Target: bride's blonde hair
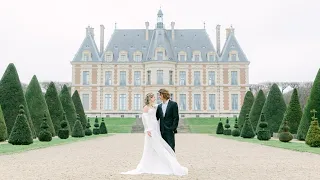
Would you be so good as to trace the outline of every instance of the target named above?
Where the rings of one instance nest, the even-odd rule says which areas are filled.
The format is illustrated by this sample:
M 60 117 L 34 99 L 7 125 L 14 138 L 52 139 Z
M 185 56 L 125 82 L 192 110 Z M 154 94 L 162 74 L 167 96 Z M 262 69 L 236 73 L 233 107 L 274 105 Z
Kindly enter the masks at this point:
M 154 98 L 154 94 L 152 93 L 148 93 L 145 98 L 144 100 L 144 104 L 145 106 L 149 106 L 154 107 L 154 102 L 152 102 L 150 101 L 153 96 Z

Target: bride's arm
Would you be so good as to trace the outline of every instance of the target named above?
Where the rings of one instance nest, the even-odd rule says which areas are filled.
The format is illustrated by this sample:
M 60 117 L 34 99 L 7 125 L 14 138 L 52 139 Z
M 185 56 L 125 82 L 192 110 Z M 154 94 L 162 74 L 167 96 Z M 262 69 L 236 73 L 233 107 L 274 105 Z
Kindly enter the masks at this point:
M 146 105 L 143 110 L 142 118 L 144 126 L 144 133 L 149 132 L 153 129 L 148 125 L 150 121 L 149 120 L 149 116 L 148 111 L 149 109 Z

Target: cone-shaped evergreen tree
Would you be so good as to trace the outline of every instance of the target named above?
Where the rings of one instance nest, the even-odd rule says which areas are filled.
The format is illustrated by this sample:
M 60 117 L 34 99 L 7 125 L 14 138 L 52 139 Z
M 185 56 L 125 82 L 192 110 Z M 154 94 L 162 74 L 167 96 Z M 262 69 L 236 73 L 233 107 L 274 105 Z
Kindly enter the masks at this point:
M 263 107 L 262 111 L 264 114 L 265 118 L 268 123 L 268 125 L 270 132 L 271 136 L 273 136 L 273 132 L 277 133 L 278 131 L 284 116 L 284 114 L 286 110 L 286 105 L 281 92 L 277 84 L 273 84 L 270 90 L 265 103 Z M 256 133 L 258 130 L 257 128 L 257 130 Z
M 28 145 L 33 143 L 32 132 L 29 125 L 27 121 L 27 118 L 25 114 L 23 105 L 20 105 L 20 109 L 13 127 L 9 137 L 8 143 L 12 144 L 13 145 Z
M 102 116 L 102 121 L 100 125 L 99 132 L 100 130 L 100 134 L 107 134 L 108 132 L 107 133 L 107 128 L 104 121 L 104 119 Z
M 47 123 L 49 126 L 49 131 L 51 132 L 52 136 L 55 136 L 55 131 L 49 112 L 47 105 L 40 86 L 37 77 L 34 75 L 32 79 L 27 88 L 25 96 L 29 109 L 31 117 L 35 130 L 37 137 L 39 134 L 41 129 L 40 127 L 43 121 L 43 112 L 45 112 L 46 113 Z
M 240 136 L 244 138 L 254 138 L 255 136 L 255 134 L 253 128 L 251 124 L 251 122 L 249 118 L 249 114 L 246 115 L 246 119 L 245 121 L 242 130 L 241 128 L 241 132 Z
M 223 134 L 224 132 L 223 124 L 221 120 L 221 117 L 217 127 L 216 132 L 216 134 Z
M 225 127 L 224 132 L 223 134 L 226 135 L 231 135 L 231 131 L 228 117 L 227 116 L 226 123 L 224 126 Z
M 237 122 L 237 118 L 236 116 L 234 128 L 232 131 L 232 136 L 238 137 L 239 135 L 240 137 L 240 130 Z
M 255 133 L 258 125 L 258 124 L 262 109 L 266 100 L 266 98 L 264 92 L 261 90 L 260 89 L 256 97 L 252 107 L 250 111 L 249 117 L 251 121 L 251 123 L 255 131 Z
M 72 137 L 83 137 L 85 136 L 84 131 L 82 125 L 80 121 L 80 117 L 77 113 L 77 120 L 74 125 L 72 132 Z
M 296 134 L 301 120 L 302 114 L 302 112 L 299 100 L 297 88 L 294 88 L 289 105 L 284 116 L 281 126 L 283 125 L 286 120 L 287 122 L 287 124 L 290 130 L 290 133 L 295 134 Z M 281 127 L 279 130 L 279 134 L 281 131 Z
M 51 119 L 55 130 L 57 136 L 59 130 L 61 126 L 60 122 L 63 120 L 63 112 L 64 112 L 58 93 L 55 84 L 52 82 L 50 82 L 50 83 L 47 90 L 46 89 L 45 98 L 47 104 Z M 68 127 L 70 131 L 70 127 L 68 125 Z
M 271 138 L 271 134 L 268 128 L 268 124 L 265 119 L 264 113 L 261 113 L 260 121 L 258 125 L 259 127 L 257 133 L 257 139 L 260 140 L 269 140 Z
M 25 98 L 24 94 L 18 74 L 14 64 L 10 63 L 7 68 L 1 79 L 0 84 L 0 103 L 2 107 L 3 114 L 7 128 L 7 133 L 9 137 L 10 134 L 13 126 L 19 113 L 19 106 L 22 104 L 24 107 L 25 114 L 27 118 L 27 121 L 31 129 L 33 137 L 35 138 L 35 134 L 33 125 Z
M 238 125 L 240 128 L 241 130 L 244 124 L 244 122 L 246 118 L 246 114 L 249 114 L 252 106 L 254 102 L 254 97 L 251 91 L 247 91 L 246 95 L 245 96 L 243 104 L 241 108 L 240 115 L 239 113 Z
M 1 107 L 1 104 L 0 106 L 0 142 L 3 141 L 5 141 L 6 140 L 8 136 L 7 132 L 7 128 L 5 122 L 3 114 Z
M 314 114 L 312 117 L 312 121 L 309 128 L 306 136 L 305 143 L 311 147 L 320 147 L 320 129 L 318 121 L 316 117 L 315 118 L 315 113 L 318 112 L 314 109 L 310 112 Z
M 282 142 L 288 142 L 292 140 L 293 138 L 292 134 L 289 131 L 290 127 L 289 129 L 288 122 L 286 121 L 285 120 L 281 128 L 279 135 L 279 140 Z
M 96 116 L 94 125 L 93 134 L 96 135 L 100 134 L 99 123 L 97 116 Z
M 303 111 L 303 114 L 300 122 L 299 125 L 297 133 L 297 139 L 301 140 L 305 140 L 306 135 L 308 131 L 310 124 L 310 120 L 312 116 L 310 112 L 312 108 L 313 109 L 314 109 L 318 112 L 320 112 L 320 69 L 319 69 L 316 77 L 313 83 L 313 85 L 311 89 L 310 95 L 308 99 L 307 103 Z
M 77 114 L 79 114 L 81 123 L 82 123 L 83 127 L 84 130 L 86 128 L 86 124 L 87 124 L 84 110 L 83 105 L 78 92 L 79 91 L 75 90 L 72 96 L 72 98 L 76 111 Z
M 47 123 L 47 119 L 46 114 L 48 113 L 44 113 L 43 121 L 40 127 L 40 129 L 41 127 L 40 132 L 38 137 L 39 141 L 48 142 L 52 140 L 52 135 L 50 131 L 49 130 L 49 125 Z
M 61 128 L 58 131 L 58 137 L 61 139 L 65 139 L 69 138 L 70 133 L 69 126 L 70 128 L 68 121 L 66 119 L 66 114 L 67 113 L 63 112 L 63 118 L 60 124 Z
M 70 93 L 66 85 L 64 85 L 61 91 L 59 96 L 64 110 L 66 113 L 67 120 L 69 123 L 71 129 L 71 131 L 74 126 L 76 119 L 77 121 L 77 116 L 74 104 L 73 103 Z
M 92 134 L 92 130 L 89 128 L 91 127 L 90 123 L 90 119 L 88 117 L 88 121 L 86 126 L 85 135 L 87 136 L 91 136 Z

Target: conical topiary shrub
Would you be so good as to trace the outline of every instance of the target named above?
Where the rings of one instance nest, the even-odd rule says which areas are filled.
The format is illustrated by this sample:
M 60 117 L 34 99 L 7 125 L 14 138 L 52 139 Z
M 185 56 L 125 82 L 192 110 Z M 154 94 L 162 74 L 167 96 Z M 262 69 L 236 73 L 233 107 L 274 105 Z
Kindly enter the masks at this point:
M 83 128 L 80 120 L 80 116 L 77 114 L 77 121 L 76 121 L 72 131 L 72 137 L 83 137 L 85 136 Z
M 77 114 L 79 114 L 81 123 L 82 123 L 83 127 L 84 130 L 86 128 L 86 124 L 87 124 L 84 110 L 83 105 L 78 92 L 79 91 L 75 90 L 72 96 L 72 98 L 76 111 Z
M 91 129 L 90 120 L 88 117 L 88 121 L 86 125 L 85 135 L 87 136 L 91 136 L 92 134 L 92 129 L 91 131 L 90 127 Z
M 99 130 L 100 132 L 100 134 L 107 134 L 108 132 L 107 133 L 107 128 L 104 121 L 104 120 L 103 116 L 102 119 Z
M 286 120 L 287 122 L 287 124 L 290 128 L 289 132 L 296 135 L 302 115 L 302 112 L 299 100 L 297 88 L 294 88 L 289 105 L 284 116 L 281 127 L 284 123 Z M 281 128 L 279 129 L 279 133 L 281 132 Z
M 63 112 L 63 119 L 60 123 L 61 128 L 58 131 L 58 137 L 61 139 L 65 139 L 69 138 L 70 133 L 69 128 L 69 124 L 67 120 L 66 119 L 66 114 L 67 113 Z
M 12 130 L 12 128 L 16 120 L 17 116 L 19 113 L 19 109 L 18 109 L 20 105 L 23 105 L 24 109 L 24 113 L 27 117 L 27 121 L 31 129 L 33 137 L 35 138 L 36 136 L 31 118 L 24 94 L 18 74 L 16 69 L 13 63 L 10 63 L 7 68 L 0 81 L 0 103 L 2 108 L 3 114 L 7 128 L 7 135 L 9 136 Z
M 55 130 L 49 112 L 42 90 L 38 81 L 37 77 L 34 75 L 31 80 L 28 86 L 26 91 L 25 96 L 29 109 L 31 117 L 35 130 L 37 136 L 38 136 L 41 130 L 40 131 L 40 127 L 43 121 L 43 112 L 45 112 L 46 113 L 47 123 L 49 126 L 49 131 L 51 132 L 52 136 L 55 136 Z
M 96 116 L 94 125 L 93 134 L 95 135 L 99 135 L 100 133 L 99 124 L 97 116 Z
M 249 118 L 251 121 L 251 123 L 256 133 L 257 133 L 256 131 L 259 124 L 258 124 L 262 109 L 266 100 L 266 98 L 264 92 L 261 90 L 260 89 L 257 95 L 250 111 Z
M 240 130 L 237 122 L 237 118 L 236 116 L 234 128 L 232 131 L 232 136 L 236 137 L 240 136 Z
M 8 136 L 7 133 L 7 129 L 4 118 L 1 107 L 1 104 L 0 106 L 0 142 L 1 142 L 6 140 Z
M 264 113 L 261 113 L 260 121 L 258 125 L 259 126 L 257 134 L 257 139 L 260 140 L 268 140 L 272 137 L 271 136 L 270 132 L 268 128 L 268 124 L 265 119 Z
M 241 132 L 240 136 L 244 138 L 253 138 L 255 137 L 255 133 L 252 126 L 249 118 L 249 114 L 246 115 L 246 119 L 245 121 L 242 130 L 241 128 Z
M 293 138 L 292 134 L 289 132 L 288 122 L 286 121 L 285 121 L 280 131 L 279 136 L 279 140 L 282 142 L 288 142 L 292 140 Z
M 52 140 L 52 135 L 50 131 L 48 130 L 49 126 L 48 127 L 46 114 L 45 112 L 43 119 L 43 121 L 40 127 L 40 129 L 41 127 L 40 132 L 38 137 L 39 141 L 48 142 Z
M 13 127 L 11 133 L 9 137 L 8 143 L 12 144 L 13 145 L 28 145 L 33 143 L 33 137 L 32 132 L 27 121 L 27 118 L 24 111 L 24 106 L 22 105 L 20 105 L 19 115 L 17 117 Z
M 224 126 L 225 127 L 224 132 L 223 134 L 226 135 L 231 135 L 231 131 L 228 117 L 227 116 L 226 123 Z
M 312 116 L 312 121 L 306 136 L 305 143 L 311 147 L 320 147 L 320 129 L 318 121 L 316 117 L 315 116 L 316 110 L 314 109 L 310 112 L 314 113 L 313 118 Z
M 61 124 L 60 123 L 62 119 L 63 121 L 64 111 L 59 97 L 55 84 L 52 82 L 50 82 L 45 94 L 45 98 L 48 108 L 53 125 L 56 133 L 57 135 L 60 128 L 61 128 Z M 70 127 L 68 126 L 69 131 L 71 131 Z
M 64 110 L 66 113 L 67 120 L 70 126 L 71 131 L 74 126 L 76 119 L 77 121 L 77 116 L 74 104 L 73 103 L 70 93 L 67 86 L 65 85 L 64 85 L 61 91 L 59 96 Z
M 224 132 L 223 124 L 221 120 L 221 117 L 217 127 L 216 132 L 216 134 L 223 134 Z
M 303 114 L 300 122 L 299 125 L 297 133 L 297 139 L 300 140 L 305 140 L 307 133 L 310 127 L 310 121 L 312 118 L 312 114 L 310 113 L 313 108 L 318 112 L 320 112 L 320 69 L 319 69 L 315 79 L 312 86 L 309 98 L 305 107 L 303 110 Z M 318 122 L 319 124 L 319 119 Z
M 244 99 L 243 104 L 241 108 L 240 115 L 239 113 L 238 125 L 240 128 L 241 130 L 244 124 L 244 122 L 246 118 L 246 114 L 249 114 L 252 106 L 254 102 L 254 97 L 251 91 L 247 91 L 245 96 Z

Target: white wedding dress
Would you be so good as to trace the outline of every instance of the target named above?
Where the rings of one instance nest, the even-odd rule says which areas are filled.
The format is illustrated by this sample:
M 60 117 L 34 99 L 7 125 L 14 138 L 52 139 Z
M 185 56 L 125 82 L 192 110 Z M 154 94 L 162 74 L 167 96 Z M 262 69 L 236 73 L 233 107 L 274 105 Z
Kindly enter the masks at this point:
M 136 169 L 126 172 L 120 174 L 153 174 L 174 175 L 178 175 L 180 176 L 188 174 L 188 169 L 180 165 L 176 158 L 175 152 L 172 149 L 162 137 L 160 132 L 159 123 L 156 118 L 156 108 L 150 108 L 147 113 L 142 113 L 142 119 L 145 131 L 144 149 L 141 160 Z M 147 131 L 151 131 L 151 137 L 147 135 Z

